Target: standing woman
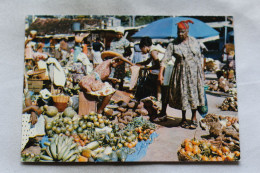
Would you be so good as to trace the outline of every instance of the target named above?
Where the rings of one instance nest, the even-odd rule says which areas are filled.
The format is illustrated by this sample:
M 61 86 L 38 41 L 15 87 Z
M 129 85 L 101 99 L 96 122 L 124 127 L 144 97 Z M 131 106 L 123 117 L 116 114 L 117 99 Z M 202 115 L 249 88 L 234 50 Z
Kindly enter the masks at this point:
M 167 102 L 170 107 L 177 109 L 182 110 L 182 120 L 180 124 L 181 127 L 186 128 L 196 129 L 197 125 L 196 112 L 198 106 L 203 106 L 205 101 L 204 100 L 204 82 L 202 66 L 201 59 L 201 47 L 199 41 L 194 38 L 195 37 L 188 36 L 189 28 L 189 24 L 194 22 L 190 20 L 185 21 L 178 22 L 178 37 L 173 42 L 168 45 L 166 52 L 161 64 L 159 76 L 158 80 L 159 80 L 162 85 L 163 81 L 163 72 L 165 68 L 167 63 L 171 58 L 172 55 L 176 58 L 170 82 L 168 93 L 165 97 L 161 113 L 162 114 L 166 115 Z M 192 122 L 189 126 L 186 119 L 186 110 L 191 109 L 192 113 Z
M 129 53 L 129 49 L 126 48 L 129 48 L 130 42 L 125 38 L 124 37 L 124 28 L 120 26 L 115 29 L 115 33 L 116 33 L 115 37 L 112 41 L 110 45 L 110 51 L 113 51 L 117 53 L 121 54 L 125 57 L 127 56 L 123 54 L 128 51 Z M 114 73 L 114 78 L 116 78 L 120 80 L 119 85 L 119 90 L 123 90 L 124 79 L 126 75 L 125 70 L 125 64 L 123 61 L 121 65 L 120 63 Z M 130 54 L 131 56 L 131 53 Z

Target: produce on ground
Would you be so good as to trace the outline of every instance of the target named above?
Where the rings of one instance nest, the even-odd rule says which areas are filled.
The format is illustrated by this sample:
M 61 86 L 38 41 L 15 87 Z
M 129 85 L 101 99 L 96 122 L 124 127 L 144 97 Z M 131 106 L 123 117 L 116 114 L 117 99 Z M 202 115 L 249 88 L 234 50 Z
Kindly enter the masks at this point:
M 134 99 L 130 100 L 129 103 L 126 103 L 122 101 L 108 105 L 104 110 L 104 114 L 110 119 L 113 120 L 113 123 L 118 125 L 120 129 L 124 129 L 127 125 L 127 124 L 133 120 L 133 118 L 140 116 L 144 116 L 147 119 L 149 119 L 148 112 L 144 107 L 144 103 L 143 102 L 139 102 Z
M 225 99 L 220 107 L 221 110 L 224 111 L 236 111 L 237 113 L 238 109 L 237 100 L 237 96 L 232 96 L 234 97 L 228 97 Z
M 156 128 L 155 124 L 150 122 L 149 120 L 145 119 L 142 117 L 138 117 L 134 118 L 132 122 L 128 123 L 127 127 L 125 129 L 131 130 L 135 130 L 136 134 L 137 132 L 138 138 L 139 141 L 143 140 L 147 141 L 146 140 L 150 139 L 150 135 L 154 132 Z
M 22 153 L 21 156 L 21 161 L 24 162 L 38 162 L 40 160 L 40 156 L 38 155 L 36 155 L 32 153 Z
M 235 88 L 236 87 L 235 83 L 231 82 L 230 82 L 222 76 L 223 77 L 220 77 L 218 81 L 214 80 L 206 81 L 206 83 L 209 87 L 209 90 L 214 91 L 221 91 L 227 93 L 229 93 L 231 88 Z
M 211 140 L 198 140 L 195 138 L 191 139 L 185 139 L 181 146 L 177 152 L 179 161 L 236 161 L 240 159 L 240 151 L 231 149 L 227 146 L 222 146 L 222 145 Z
M 46 142 L 43 144 L 47 146 L 44 148 L 42 148 L 42 151 L 40 155 L 40 162 L 54 162 L 52 161 L 59 162 L 59 161 L 66 162 L 74 162 L 78 159 L 79 155 L 79 151 L 77 147 L 77 144 L 73 142 L 73 138 L 65 136 L 66 135 L 54 135 L 54 137 L 50 139 L 50 143 Z
M 200 127 L 204 130 L 208 130 L 209 132 L 209 137 L 215 138 L 213 139 L 221 142 L 223 146 L 228 146 L 228 147 L 233 149 L 234 150 L 240 150 L 239 133 L 239 122 L 237 117 L 224 116 L 212 114 L 208 114 L 206 117 L 200 120 Z

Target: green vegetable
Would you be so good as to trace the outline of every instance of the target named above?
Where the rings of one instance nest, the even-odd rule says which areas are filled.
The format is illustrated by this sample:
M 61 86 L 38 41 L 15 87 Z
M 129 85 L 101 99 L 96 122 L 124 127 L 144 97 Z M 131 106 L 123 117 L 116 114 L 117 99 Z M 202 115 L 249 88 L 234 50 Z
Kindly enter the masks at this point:
M 68 107 L 64 110 L 63 115 L 63 116 L 72 118 L 77 114 L 72 107 Z
M 47 115 L 51 117 L 53 117 L 57 115 L 58 111 L 58 109 L 54 106 L 47 106 L 45 107 L 46 113 Z

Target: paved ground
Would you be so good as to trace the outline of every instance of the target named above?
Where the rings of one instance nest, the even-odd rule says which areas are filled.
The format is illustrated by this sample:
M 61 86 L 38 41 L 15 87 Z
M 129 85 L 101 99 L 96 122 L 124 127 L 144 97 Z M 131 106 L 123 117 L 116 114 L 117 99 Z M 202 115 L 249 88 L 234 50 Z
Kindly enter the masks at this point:
M 203 130 L 199 127 L 195 130 L 184 129 L 178 126 L 179 121 L 180 123 L 181 117 L 181 111 L 167 107 L 167 114 L 169 117 L 168 121 L 160 124 L 156 132 L 160 135 L 155 139 L 153 143 L 149 145 L 147 153 L 145 157 L 140 161 L 178 161 L 177 152 L 182 142 L 186 138 L 190 139 L 194 137 L 194 134 L 197 139 L 201 139 L 201 136 L 208 135 L 208 132 Z M 221 105 L 225 97 L 221 97 L 207 94 L 208 103 L 209 109 L 209 113 L 212 113 L 220 115 L 226 115 L 237 116 L 237 112 L 229 111 L 221 111 L 217 106 Z M 191 111 L 187 111 L 186 114 L 187 119 L 191 119 Z M 200 119 L 200 116 L 197 112 L 197 118 Z

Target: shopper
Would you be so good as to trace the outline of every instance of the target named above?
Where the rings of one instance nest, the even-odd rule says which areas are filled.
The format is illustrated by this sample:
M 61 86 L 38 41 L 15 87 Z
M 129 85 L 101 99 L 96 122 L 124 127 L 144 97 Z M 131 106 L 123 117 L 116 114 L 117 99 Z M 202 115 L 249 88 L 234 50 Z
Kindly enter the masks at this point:
M 188 35 L 189 29 L 189 23 L 193 23 L 193 21 L 189 20 L 186 21 L 182 21 L 177 24 L 178 28 L 178 37 L 173 42 L 168 45 L 165 55 L 162 61 L 159 76 L 159 80 L 162 85 L 163 81 L 163 72 L 165 68 L 168 61 L 169 61 L 173 55 L 176 59 L 171 77 L 168 93 L 166 97 L 165 103 L 163 105 L 161 113 L 166 115 L 167 102 L 170 107 L 177 109 L 182 110 L 182 120 L 180 126 L 184 128 L 190 128 L 195 129 L 197 126 L 196 111 L 198 106 L 204 105 L 204 82 L 202 66 L 201 59 L 201 49 L 199 41 L 192 37 Z M 186 110 L 191 109 L 192 113 L 192 120 L 191 124 L 188 124 L 186 118 Z
M 101 53 L 104 49 L 105 48 L 103 43 L 101 42 L 100 38 L 96 38 L 96 40 L 93 44 L 92 42 L 93 57 L 93 60 L 94 68 L 98 65 L 103 62 L 102 58 L 101 57 Z
M 115 39 L 113 39 L 110 45 L 110 50 L 123 55 L 124 52 L 126 52 L 126 49 L 129 47 L 130 43 L 127 39 L 123 37 L 124 33 L 124 28 L 122 27 L 117 27 L 115 31 L 116 32 Z M 119 86 L 119 90 L 123 90 L 124 79 L 126 75 L 125 70 L 125 64 L 123 61 L 122 64 L 118 65 L 117 68 L 114 73 L 114 78 L 116 78 L 120 80 Z

